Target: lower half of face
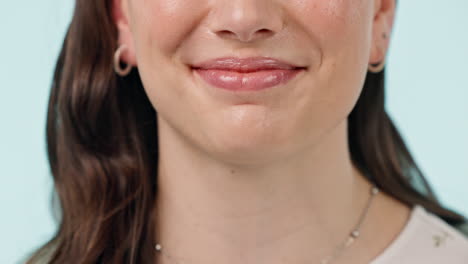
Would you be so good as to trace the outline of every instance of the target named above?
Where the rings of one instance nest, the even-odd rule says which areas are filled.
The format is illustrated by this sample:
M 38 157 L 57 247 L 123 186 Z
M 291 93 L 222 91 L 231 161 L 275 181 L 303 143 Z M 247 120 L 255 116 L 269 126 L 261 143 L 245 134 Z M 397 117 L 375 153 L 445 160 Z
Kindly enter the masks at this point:
M 253 1 L 161 0 L 148 1 L 138 0 L 132 3 L 132 31 L 139 71 L 146 91 L 159 116 L 160 125 L 168 125 L 188 142 L 208 153 L 238 162 L 249 162 L 261 159 L 273 159 L 294 153 L 319 141 L 330 131 L 346 120 L 360 94 L 366 73 L 370 50 L 371 14 L 370 0 L 265 0 Z M 288 81 L 272 87 L 256 91 L 233 91 L 219 88 L 206 81 L 190 65 L 196 61 L 234 55 L 242 57 L 259 54 L 287 59 L 291 62 L 299 62 L 307 67 Z M 251 42 L 241 42 L 237 37 L 246 32 L 254 32 L 256 28 L 272 29 L 269 35 L 261 36 Z M 236 23 L 236 13 L 245 15 L 245 23 Z M 218 33 L 223 30 L 231 32 L 230 38 Z

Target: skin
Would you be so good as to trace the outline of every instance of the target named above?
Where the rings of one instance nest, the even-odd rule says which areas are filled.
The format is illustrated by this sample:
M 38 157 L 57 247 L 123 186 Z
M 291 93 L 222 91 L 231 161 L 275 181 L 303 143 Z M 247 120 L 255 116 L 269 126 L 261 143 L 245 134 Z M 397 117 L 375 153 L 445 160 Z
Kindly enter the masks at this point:
M 360 95 L 369 63 L 377 63 L 383 60 L 387 51 L 390 37 L 395 11 L 395 0 L 113 0 L 113 13 L 119 34 L 119 44 L 128 45 L 121 59 L 139 69 L 144 88 L 157 112 L 160 148 L 156 225 L 158 242 L 163 245 L 163 250 L 188 264 L 207 263 L 317 263 L 341 243 L 357 222 L 369 196 L 370 184 L 351 163 L 347 138 L 347 118 Z M 192 73 L 188 65 L 214 58 L 228 56 L 246 57 L 258 55 L 275 57 L 308 67 L 306 71 L 281 88 L 257 94 L 246 93 L 234 96 L 211 89 Z M 356 243 L 333 263 L 367 263 L 382 252 L 402 229 L 409 216 L 410 208 L 381 192 L 374 201 Z M 172 263 L 163 258 L 160 263 Z

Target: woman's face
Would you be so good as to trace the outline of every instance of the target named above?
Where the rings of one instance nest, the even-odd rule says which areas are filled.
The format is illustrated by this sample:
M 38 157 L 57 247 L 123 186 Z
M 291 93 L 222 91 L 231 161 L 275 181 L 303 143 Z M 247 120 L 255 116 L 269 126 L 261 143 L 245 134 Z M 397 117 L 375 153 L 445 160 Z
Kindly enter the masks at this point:
M 383 59 L 388 45 L 388 38 L 381 37 L 384 32 L 389 35 L 393 21 L 394 0 L 114 0 L 114 14 L 119 30 L 119 44 L 126 44 L 128 48 L 121 59 L 137 67 L 145 89 L 157 113 L 160 126 L 166 126 L 193 146 L 213 154 L 248 162 L 257 159 L 290 154 L 317 142 L 325 135 L 345 122 L 360 95 L 369 63 L 376 63 Z M 274 57 L 307 68 L 287 83 L 257 92 L 233 92 L 214 87 L 204 81 L 190 66 L 207 60 L 224 57 L 244 58 L 258 56 Z

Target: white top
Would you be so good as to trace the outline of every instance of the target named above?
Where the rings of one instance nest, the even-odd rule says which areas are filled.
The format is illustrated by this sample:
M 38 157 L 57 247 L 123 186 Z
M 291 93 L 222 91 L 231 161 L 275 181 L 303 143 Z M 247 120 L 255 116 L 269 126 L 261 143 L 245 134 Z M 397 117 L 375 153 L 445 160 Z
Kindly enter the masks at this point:
M 428 211 L 423 207 L 419 205 L 414 205 L 410 217 L 403 229 L 385 250 L 373 260 L 369 264 L 417 264 L 421 263 L 428 264 L 468 264 L 468 238 L 458 230 L 453 227 L 437 216 Z

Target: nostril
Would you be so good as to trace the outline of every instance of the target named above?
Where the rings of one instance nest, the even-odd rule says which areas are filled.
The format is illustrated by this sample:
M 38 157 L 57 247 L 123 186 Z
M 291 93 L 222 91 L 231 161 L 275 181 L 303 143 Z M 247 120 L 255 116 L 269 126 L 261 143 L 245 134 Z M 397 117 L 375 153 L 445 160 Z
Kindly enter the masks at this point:
M 234 37 L 235 35 L 234 33 L 228 30 L 221 30 L 223 31 L 219 31 L 218 34 L 223 37 Z
M 270 33 L 271 31 L 267 29 L 262 29 L 257 32 L 261 33 Z

